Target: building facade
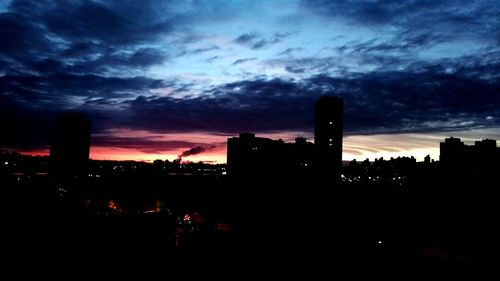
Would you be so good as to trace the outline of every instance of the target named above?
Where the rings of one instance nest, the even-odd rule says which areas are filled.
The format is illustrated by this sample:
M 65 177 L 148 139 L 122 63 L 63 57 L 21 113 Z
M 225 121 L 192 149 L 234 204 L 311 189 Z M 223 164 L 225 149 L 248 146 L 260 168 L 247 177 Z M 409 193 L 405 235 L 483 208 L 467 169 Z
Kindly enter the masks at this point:
M 315 121 L 314 125 L 315 135 L 315 144 L 309 142 L 304 138 L 296 138 L 295 143 L 287 143 L 283 141 L 257 137 L 253 134 L 243 133 L 238 137 L 228 138 L 227 149 L 227 173 L 232 176 L 251 175 L 277 175 L 281 174 L 296 175 L 308 175 L 314 173 L 333 179 L 339 179 L 342 166 L 343 109 L 343 99 L 336 97 L 324 97 L 319 99 L 315 106 Z
M 321 174 L 327 176 L 331 176 L 339 178 L 342 166 L 343 127 L 343 101 L 340 97 L 327 96 L 323 96 L 315 103 L 315 118 L 314 122 L 315 140 L 315 170 Z
M 62 181 L 73 180 L 86 177 L 88 170 L 88 165 L 90 148 L 91 126 L 90 122 L 82 113 L 70 112 L 62 115 L 54 124 L 51 137 L 50 152 L 51 172 L 53 176 Z

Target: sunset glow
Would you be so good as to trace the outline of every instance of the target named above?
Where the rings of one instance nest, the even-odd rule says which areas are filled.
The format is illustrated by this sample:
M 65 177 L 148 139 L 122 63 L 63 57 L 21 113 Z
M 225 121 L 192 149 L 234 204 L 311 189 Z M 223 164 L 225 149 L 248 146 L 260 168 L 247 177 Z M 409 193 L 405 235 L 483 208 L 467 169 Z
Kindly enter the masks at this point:
M 401 156 L 413 156 L 419 161 L 423 161 L 424 157 L 428 155 L 435 160 L 439 160 L 439 143 L 449 136 L 459 137 L 467 144 L 472 144 L 479 139 L 500 139 L 500 132 L 492 129 L 478 129 L 463 131 L 452 131 L 444 133 L 426 134 L 391 134 L 344 136 L 343 159 L 349 161 L 354 159 L 361 161 L 367 158 L 372 161 L 381 157 L 385 159 L 395 158 Z M 157 159 L 173 161 L 189 147 L 166 145 L 162 148 L 159 143 L 154 150 L 149 146 L 144 147 L 131 143 L 129 148 L 92 145 L 89 158 L 96 160 L 117 160 L 122 161 L 127 160 L 151 162 Z M 208 147 L 214 143 L 218 143 L 215 147 L 198 154 L 182 157 L 183 161 L 215 163 L 226 163 L 226 145 L 227 137 L 200 133 L 173 135 L 154 135 L 145 131 L 136 132 L 128 130 L 119 132 L 122 136 L 134 140 L 140 137 L 148 137 L 156 140 L 161 143 L 161 141 L 168 142 L 174 140 L 198 140 L 197 145 Z M 283 133 L 267 133 L 257 134 L 257 136 L 283 140 L 287 142 L 293 142 L 296 137 L 302 136 L 313 142 L 314 138 L 312 133 L 295 131 Z M 49 148 L 31 151 L 15 150 L 22 153 L 43 156 L 49 154 Z
M 498 66 L 500 55 L 497 38 L 499 6 L 492 1 L 468 1 L 460 4 L 443 1 L 325 1 L 321 0 L 225 1 L 66 1 L 43 5 L 31 0 L 6 0 L 0 7 L 2 45 L 0 49 L 0 124 L 4 131 L 0 140 L 0 148 L 40 155 L 48 152 L 51 128 L 58 116 L 67 111 L 82 112 L 92 124 L 91 158 L 97 159 L 151 161 L 155 159 L 176 159 L 179 154 L 187 153 L 183 160 L 225 162 L 226 139 L 245 132 L 290 142 L 300 135 L 313 142 L 314 104 L 321 96 L 334 95 L 344 99 L 344 160 L 414 155 L 418 160 L 428 155 L 437 160 L 439 143 L 445 136 L 496 137 L 500 126 L 500 104 Z M 477 131 L 486 132 L 477 136 L 468 133 Z

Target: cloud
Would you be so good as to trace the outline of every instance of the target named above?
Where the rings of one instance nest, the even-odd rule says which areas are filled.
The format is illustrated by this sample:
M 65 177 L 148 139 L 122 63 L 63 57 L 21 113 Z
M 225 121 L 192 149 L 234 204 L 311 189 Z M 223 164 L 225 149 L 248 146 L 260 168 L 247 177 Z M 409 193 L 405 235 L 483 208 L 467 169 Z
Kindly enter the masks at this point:
M 500 22 L 497 15 L 500 11 L 500 6 L 493 1 L 485 0 L 458 2 L 450 0 L 438 1 L 421 1 L 405 0 L 373 1 L 369 0 L 351 1 L 305 0 L 301 2 L 303 7 L 327 19 L 341 21 L 371 29 L 384 28 L 391 26 L 401 33 L 416 33 L 437 35 L 441 34 L 455 38 L 468 37 L 497 44 L 500 37 L 498 30 Z
M 278 54 L 278 56 L 287 55 L 291 54 L 291 53 L 303 50 L 303 48 L 301 47 L 297 47 L 293 48 L 288 48 Z
M 92 141 L 92 146 L 103 147 L 126 147 L 129 149 L 135 149 L 142 152 L 146 153 L 159 154 L 168 152 L 172 152 L 174 153 L 180 149 L 191 146 L 198 146 L 202 144 L 194 142 L 179 140 L 158 140 L 153 138 L 135 137 L 124 137 L 117 135 L 99 134 L 93 136 Z
M 215 56 L 214 56 L 201 60 L 208 63 L 210 63 L 216 60 L 221 59 L 221 57 L 217 55 Z
M 65 57 L 79 57 L 83 56 L 92 55 L 105 49 L 103 45 L 99 43 L 96 43 L 92 41 L 81 41 L 83 42 L 78 42 L 70 44 L 63 52 L 62 50 L 62 56 Z
M 71 41 L 84 38 L 114 45 L 129 45 L 158 39 L 161 35 L 174 31 L 183 17 L 175 14 L 169 14 L 167 9 L 160 12 L 159 6 L 163 4 L 157 1 L 142 1 L 139 3 L 132 1 L 128 1 L 124 3 L 84 1 L 73 1 L 69 2 L 60 2 L 56 4 L 38 5 L 41 21 L 49 31 Z M 168 2 L 162 5 L 168 6 Z
M 137 50 L 127 58 L 127 62 L 129 66 L 135 66 L 144 67 L 162 63 L 166 58 L 166 57 L 160 50 L 152 48 L 141 48 Z
M 170 82 L 141 77 L 120 78 L 116 77 L 107 77 L 96 75 L 76 75 L 57 73 L 49 73 L 43 76 L 31 75 L 8 75 L 0 76 L 0 125 L 4 129 L 0 141 L 0 146 L 9 147 L 39 148 L 40 145 L 48 145 L 50 129 L 56 117 L 66 110 L 76 110 L 86 112 L 94 123 L 94 132 L 97 132 L 110 124 L 109 119 L 115 121 L 115 117 L 120 116 L 124 107 L 122 102 L 139 92 L 144 92 L 168 86 Z
M 210 45 L 212 46 L 206 46 L 208 47 L 194 49 L 192 52 L 196 54 L 197 54 L 210 51 L 216 50 L 220 50 L 220 48 L 219 47 L 215 45 Z
M 57 97 L 62 98 L 66 96 L 80 96 L 88 98 L 99 96 L 110 98 L 117 97 L 127 97 L 126 92 L 137 92 L 164 87 L 166 86 L 165 81 L 140 76 L 123 78 L 117 77 L 108 77 L 97 75 L 77 75 L 60 73 L 41 76 L 33 75 L 5 75 L 0 78 L 0 90 L 7 96 L 17 100 L 34 101 Z
M 431 1 L 421 1 L 422 3 L 411 1 L 398 1 L 394 0 L 384 1 L 369 1 L 365 0 L 359 1 L 338 1 L 316 0 L 308 0 L 302 2 L 304 5 L 312 10 L 327 16 L 338 17 L 344 17 L 365 24 L 385 24 L 390 23 L 396 20 L 398 16 L 406 16 L 413 10 L 418 10 L 428 6 L 437 5 Z
M 240 45 L 248 47 L 255 50 L 263 48 L 267 46 L 279 43 L 294 33 L 275 33 L 271 37 L 266 39 L 261 37 L 255 33 L 245 33 L 235 38 L 234 42 Z
M 216 19 L 213 7 L 222 3 L 187 4 L 181 5 L 174 1 L 163 1 L 147 0 L 139 2 L 133 1 L 110 2 L 92 1 L 77 1 L 44 3 L 33 0 L 12 0 L 5 12 L 0 13 L 0 37 L 2 41 L 0 48 L 0 72 L 11 74 L 28 74 L 52 72 L 62 72 L 74 74 L 95 74 L 109 76 L 129 76 L 142 75 L 152 66 L 164 63 L 177 56 L 179 50 L 187 49 L 189 54 L 198 54 L 219 49 L 217 45 L 212 44 L 192 50 L 186 46 L 204 38 L 190 28 L 196 23 L 207 19 L 200 16 L 200 11 L 207 17 Z M 230 14 L 227 7 L 221 6 L 219 12 Z
M 236 38 L 234 41 L 239 44 L 245 45 L 251 43 L 252 43 L 258 38 L 256 34 L 246 33 L 245 33 Z
M 337 30 L 325 34 L 326 45 L 310 34 L 300 39 L 279 24 L 265 29 L 239 30 L 239 36 L 211 29 L 210 22 L 223 19 L 227 25 L 240 23 L 241 6 L 223 1 L 193 2 L 163 1 L 81 1 L 45 2 L 25 0 L 14 0 L 0 15 L 0 125 L 4 130 L 0 139 L 0 146 L 38 146 L 49 143 L 47 134 L 54 119 L 64 110 L 84 111 L 92 121 L 94 133 L 105 135 L 97 138 L 96 143 L 107 146 L 128 144 L 142 151 L 160 151 L 161 147 L 182 149 L 204 145 L 194 142 L 177 143 L 172 140 L 123 139 L 118 135 L 106 135 L 108 128 L 146 129 L 156 133 L 207 132 L 226 136 L 245 131 L 268 133 L 287 131 L 312 132 L 314 102 L 321 95 L 332 94 L 345 97 L 345 131 L 347 135 L 458 130 L 472 128 L 500 128 L 499 96 L 500 58 L 499 6 L 492 1 L 471 1 L 459 4 L 453 1 L 300 1 L 302 25 L 340 26 L 353 32 L 330 39 Z M 199 65 L 188 65 L 186 74 L 183 65 L 170 77 L 171 69 L 177 70 L 176 60 L 194 60 L 207 62 L 234 57 L 235 44 L 262 53 L 262 57 L 241 55 L 241 59 L 194 73 Z M 254 60 L 260 60 L 258 69 L 241 69 L 239 65 Z M 261 6 L 248 4 L 252 14 Z M 236 71 L 245 71 L 238 77 Z
M 210 145 L 212 146 L 196 146 L 182 152 L 178 157 L 179 159 L 185 157 L 202 153 L 213 149 L 217 146 L 214 145 Z
M 257 60 L 258 59 L 254 57 L 254 58 L 239 59 L 234 61 L 232 64 L 232 65 L 236 65 L 251 61 Z
M 210 45 L 203 47 L 194 49 L 190 49 L 182 51 L 179 55 L 176 56 L 180 57 L 185 56 L 197 55 L 202 54 L 208 52 L 220 50 L 220 47 L 219 47 L 215 45 Z
M 267 132 L 285 130 L 311 131 L 312 127 L 313 104 L 320 95 L 331 94 L 342 96 L 345 101 L 345 134 L 362 134 L 456 130 L 477 127 L 499 127 L 498 120 L 486 117 L 499 115 L 500 98 L 497 93 L 500 86 L 499 78 L 485 79 L 477 75 L 478 69 L 482 76 L 489 72 L 493 76 L 498 66 L 473 65 L 448 74 L 443 63 L 403 71 L 380 71 L 368 73 L 353 73 L 346 77 L 335 77 L 320 75 L 296 81 L 284 79 L 266 79 L 244 80 L 212 87 L 201 97 L 180 100 L 167 97 L 155 98 L 141 98 L 129 103 L 129 109 L 133 114 L 137 127 L 145 126 L 153 130 L 179 131 L 192 130 L 209 130 L 232 134 L 244 131 Z M 156 118 L 170 121 L 163 126 L 147 122 Z
M 300 73 L 304 73 L 305 71 L 305 69 L 303 68 L 295 68 L 290 66 L 286 66 L 285 69 L 287 71 L 291 73 L 299 74 Z
M 388 40 L 380 41 L 376 39 L 372 39 L 367 41 L 356 43 L 351 42 L 348 44 L 336 47 L 336 49 L 344 53 L 348 52 L 360 54 L 366 54 L 394 52 L 404 53 L 409 52 L 414 52 L 416 49 L 430 46 L 435 44 L 444 43 L 450 39 L 445 35 L 419 34 L 411 32 L 406 32 L 401 34 L 396 38 Z
M 29 143 L 32 131 L 41 133 L 49 128 L 54 116 L 65 110 L 66 103 L 63 97 L 81 96 L 81 103 L 74 108 L 87 113 L 98 131 L 103 131 L 107 128 L 121 128 L 142 129 L 160 133 L 196 132 L 200 131 L 232 135 L 243 131 L 264 132 L 293 131 L 312 132 L 314 103 L 319 96 L 331 94 L 343 97 L 345 102 L 345 131 L 346 135 L 415 132 L 428 132 L 490 127 L 500 127 L 499 118 L 489 118 L 500 115 L 500 78 L 498 74 L 500 63 L 492 59 L 487 65 L 481 60 L 465 57 L 458 60 L 447 60 L 429 64 L 418 64 L 401 71 L 375 71 L 368 73 L 353 73 L 339 77 L 324 75 L 317 75 L 299 80 L 279 78 L 258 78 L 211 86 L 205 89 L 198 95 L 180 98 L 171 95 L 161 96 L 151 94 L 154 90 L 168 87 L 175 91 L 191 87 L 177 81 L 163 81 L 143 77 L 127 78 L 112 78 L 96 76 L 51 75 L 42 77 L 34 76 L 0 76 L 1 88 L 0 125 L 5 129 L 2 144 Z M 46 138 L 36 142 L 42 143 Z M 144 93 L 137 97 L 137 93 Z
M 11 98 L 4 94 L 0 94 L 0 125 L 2 128 L 2 133 L 0 137 L 0 147 L 9 148 L 21 148 L 29 150 L 37 149 L 45 147 L 49 142 L 51 126 L 55 121 L 60 112 L 48 107 L 42 108 L 32 108 L 21 102 Z
M 297 57 L 299 58 L 292 57 L 273 59 L 268 60 L 263 62 L 270 67 L 277 68 L 284 68 L 287 72 L 292 73 L 306 73 L 310 76 L 321 74 L 333 74 L 337 75 L 342 72 L 346 69 L 343 64 L 352 60 L 352 58 L 347 59 L 340 56 L 328 56 L 324 57 Z

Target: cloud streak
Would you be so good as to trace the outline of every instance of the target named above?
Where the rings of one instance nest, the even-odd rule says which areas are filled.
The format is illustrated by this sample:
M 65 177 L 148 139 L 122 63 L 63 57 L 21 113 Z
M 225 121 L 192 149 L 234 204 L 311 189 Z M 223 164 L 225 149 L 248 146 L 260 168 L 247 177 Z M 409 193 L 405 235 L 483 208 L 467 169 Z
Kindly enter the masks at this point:
M 182 152 L 178 157 L 178 159 L 182 159 L 182 158 L 194 155 L 200 154 L 207 151 L 214 149 L 217 146 L 213 145 L 211 146 L 196 146 Z
M 232 63 L 232 65 L 236 65 L 244 63 L 251 61 L 257 60 L 257 58 L 248 58 L 244 59 L 240 59 L 236 60 Z

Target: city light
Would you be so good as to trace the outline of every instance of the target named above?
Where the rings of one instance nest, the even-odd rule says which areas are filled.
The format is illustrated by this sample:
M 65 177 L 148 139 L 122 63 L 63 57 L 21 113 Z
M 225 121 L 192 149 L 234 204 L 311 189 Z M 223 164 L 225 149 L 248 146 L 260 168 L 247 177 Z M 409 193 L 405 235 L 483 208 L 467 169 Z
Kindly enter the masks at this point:
M 116 204 L 113 200 L 109 200 L 108 203 L 108 208 L 115 210 L 117 209 L 117 205 Z

